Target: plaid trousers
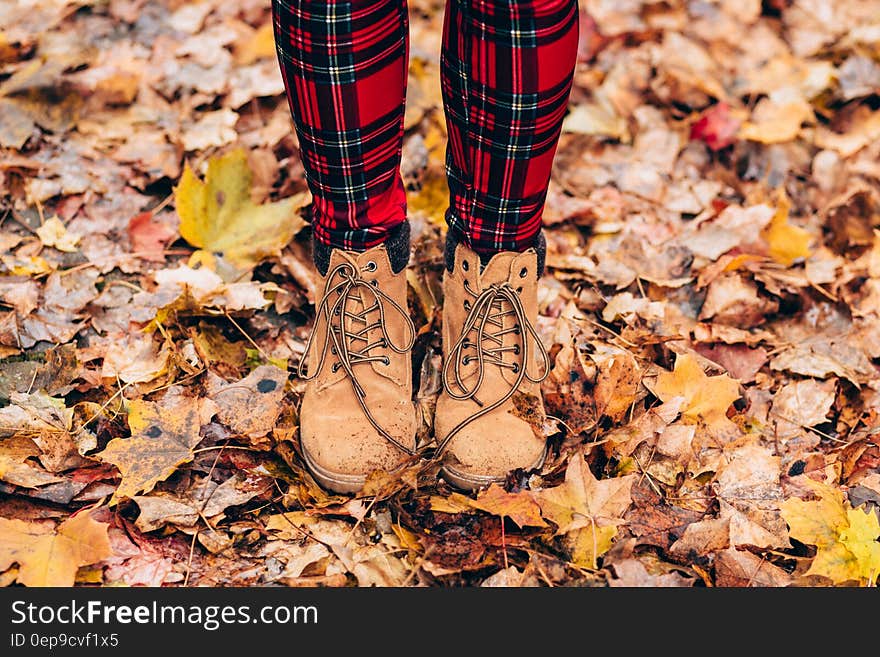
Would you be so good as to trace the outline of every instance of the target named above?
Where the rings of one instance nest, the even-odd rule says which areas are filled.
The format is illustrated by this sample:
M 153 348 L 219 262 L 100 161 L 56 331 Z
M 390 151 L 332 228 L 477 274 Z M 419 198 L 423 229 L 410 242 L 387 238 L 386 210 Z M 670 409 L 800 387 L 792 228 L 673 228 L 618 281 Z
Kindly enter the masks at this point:
M 533 245 L 540 228 L 547 187 L 572 84 L 578 41 L 578 0 L 447 0 L 442 33 L 441 84 L 448 135 L 446 167 L 451 199 L 446 218 L 453 235 L 482 255 L 511 250 L 520 252 Z M 308 184 L 313 196 L 312 221 L 315 240 L 330 247 L 361 251 L 382 243 L 393 229 L 406 220 L 406 195 L 399 169 L 402 143 L 409 49 L 407 0 L 273 0 L 273 18 L 279 61 Z

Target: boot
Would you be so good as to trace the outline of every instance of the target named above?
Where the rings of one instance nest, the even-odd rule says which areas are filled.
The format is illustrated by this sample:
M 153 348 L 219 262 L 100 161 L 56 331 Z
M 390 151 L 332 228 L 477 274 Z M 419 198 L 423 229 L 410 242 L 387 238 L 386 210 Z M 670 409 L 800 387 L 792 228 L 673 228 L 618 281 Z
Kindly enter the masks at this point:
M 385 244 L 361 253 L 332 249 L 327 259 L 321 296 L 317 303 L 315 326 L 299 366 L 299 375 L 307 381 L 300 411 L 300 429 L 302 453 L 308 468 L 323 487 L 339 493 L 356 492 L 362 488 L 369 473 L 375 470 L 392 471 L 406 462 L 415 452 L 416 416 L 412 399 L 411 349 L 415 339 L 415 330 L 407 309 L 407 285 L 402 266 L 395 274 Z
M 544 413 L 539 384 L 549 372 L 548 356 L 533 326 L 537 318 L 538 253 L 533 247 L 522 253 L 499 252 L 482 268 L 479 255 L 459 242 L 444 274 L 443 343 L 444 364 L 443 389 L 436 405 L 435 432 L 438 443 L 437 451 L 443 462 L 441 475 L 456 487 L 472 490 L 503 481 L 508 473 L 516 468 L 535 469 L 543 464 L 547 442 L 533 426 L 539 425 Z

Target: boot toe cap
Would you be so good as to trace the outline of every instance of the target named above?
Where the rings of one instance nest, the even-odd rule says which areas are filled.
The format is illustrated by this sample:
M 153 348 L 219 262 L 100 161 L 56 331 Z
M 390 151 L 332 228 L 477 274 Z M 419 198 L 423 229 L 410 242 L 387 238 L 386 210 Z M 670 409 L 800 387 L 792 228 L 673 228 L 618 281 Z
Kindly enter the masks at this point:
M 547 443 L 537 436 L 528 423 L 507 413 L 480 418 L 462 428 L 451 440 L 444 456 L 443 472 L 445 477 L 458 488 L 475 489 L 503 481 L 509 472 L 519 468 L 526 470 L 539 468 L 543 463 Z
M 301 417 L 300 436 L 303 455 L 311 471 L 325 487 L 340 492 L 355 492 L 362 487 L 368 474 L 376 470 L 387 471 L 393 470 L 405 461 L 409 455 L 385 437 L 368 421 L 359 408 L 343 411 L 325 408 L 319 412 L 303 413 Z M 414 449 L 415 422 L 412 404 L 402 404 L 393 415 L 385 411 L 381 416 L 395 418 L 383 428 L 403 445 Z

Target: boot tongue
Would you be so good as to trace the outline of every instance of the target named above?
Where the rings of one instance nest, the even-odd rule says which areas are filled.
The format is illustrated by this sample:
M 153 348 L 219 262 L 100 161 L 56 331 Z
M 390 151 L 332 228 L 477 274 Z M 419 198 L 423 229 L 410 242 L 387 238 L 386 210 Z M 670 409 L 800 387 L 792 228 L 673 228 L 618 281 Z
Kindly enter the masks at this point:
M 509 281 L 512 267 L 517 258 L 520 254 L 515 252 L 503 252 L 493 255 L 489 262 L 482 267 L 482 271 L 480 277 L 483 289 L 490 285 Z

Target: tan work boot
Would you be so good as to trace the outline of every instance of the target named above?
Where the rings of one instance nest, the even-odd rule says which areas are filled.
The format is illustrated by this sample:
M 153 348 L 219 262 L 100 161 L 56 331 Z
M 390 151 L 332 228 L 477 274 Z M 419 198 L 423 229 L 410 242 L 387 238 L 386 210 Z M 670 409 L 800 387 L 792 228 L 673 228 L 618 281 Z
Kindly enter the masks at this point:
M 444 271 L 443 346 L 444 360 L 443 389 L 436 405 L 435 428 L 439 454 L 443 460 L 442 476 L 458 488 L 475 489 L 503 480 L 510 471 L 519 468 L 529 470 L 542 466 L 547 442 L 525 418 L 543 418 L 543 405 L 539 385 L 549 370 L 549 358 L 533 326 L 537 316 L 538 257 L 534 248 L 522 253 L 504 252 L 494 255 L 482 271 L 478 254 L 461 243 L 455 247 L 453 269 Z
M 415 453 L 416 417 L 412 398 L 412 382 L 410 352 L 415 339 L 415 330 L 407 310 L 407 286 L 405 274 L 393 272 L 385 244 L 362 253 L 332 249 L 321 295 L 316 307 L 316 323 L 299 367 L 299 375 L 308 381 L 300 410 L 300 431 L 302 452 L 307 465 L 319 483 L 326 488 L 341 493 L 355 492 L 362 488 L 369 473 L 375 470 L 392 471 Z

